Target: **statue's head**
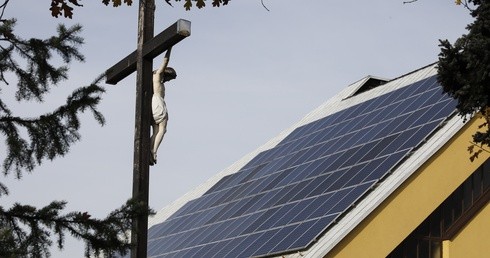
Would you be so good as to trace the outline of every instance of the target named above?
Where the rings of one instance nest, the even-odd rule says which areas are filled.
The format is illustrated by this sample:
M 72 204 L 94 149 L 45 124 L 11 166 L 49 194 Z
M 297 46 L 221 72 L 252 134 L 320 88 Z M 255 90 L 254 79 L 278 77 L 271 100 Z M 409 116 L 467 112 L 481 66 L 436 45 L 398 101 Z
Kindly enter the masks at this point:
M 171 67 L 166 67 L 163 73 L 162 79 L 163 79 L 162 83 L 169 81 L 176 78 L 177 76 L 176 71 Z

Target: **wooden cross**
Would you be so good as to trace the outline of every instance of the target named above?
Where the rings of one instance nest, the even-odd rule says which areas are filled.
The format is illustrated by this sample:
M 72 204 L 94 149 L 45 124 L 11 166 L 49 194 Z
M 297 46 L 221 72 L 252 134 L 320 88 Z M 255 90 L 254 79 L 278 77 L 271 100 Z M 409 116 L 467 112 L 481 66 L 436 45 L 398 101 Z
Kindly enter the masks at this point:
M 146 59 L 153 59 L 171 47 L 190 35 L 190 21 L 180 19 L 156 36 L 144 43 L 143 48 L 143 57 Z M 110 68 L 106 70 L 106 83 L 114 85 L 134 72 L 137 67 L 137 49 Z
M 152 79 L 153 59 L 171 47 L 190 35 L 190 22 L 185 20 L 179 20 L 159 34 L 153 38 L 154 30 L 154 15 L 155 7 L 154 0 L 140 0 L 139 5 L 138 28 L 138 39 L 137 50 L 133 52 L 110 68 L 106 72 L 106 83 L 111 84 L 116 84 L 123 79 L 135 71 L 137 72 L 136 87 L 135 125 L 134 146 L 133 173 L 133 199 L 144 205 L 148 209 L 149 191 L 149 168 L 150 146 L 150 131 L 152 84 Z M 131 235 L 131 258 L 147 258 L 147 244 L 148 216 L 144 214 L 133 220 Z

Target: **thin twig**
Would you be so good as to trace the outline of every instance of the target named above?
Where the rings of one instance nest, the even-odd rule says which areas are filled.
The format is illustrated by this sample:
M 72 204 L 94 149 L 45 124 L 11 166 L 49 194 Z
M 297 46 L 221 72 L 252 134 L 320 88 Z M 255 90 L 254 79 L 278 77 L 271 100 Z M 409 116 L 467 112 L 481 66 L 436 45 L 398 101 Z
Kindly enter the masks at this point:
M 470 8 L 467 0 L 465 0 L 463 4 L 462 2 L 462 4 L 465 8 L 471 12 L 475 10 Z
M 0 20 L 1 20 L 4 14 L 4 12 L 8 3 L 10 0 L 5 0 L 5 1 L 4 3 L 0 5 L 0 7 L 2 10 L 0 16 Z
M 264 0 L 261 0 L 261 3 L 264 8 L 268 11 L 270 11 L 265 5 L 263 1 Z

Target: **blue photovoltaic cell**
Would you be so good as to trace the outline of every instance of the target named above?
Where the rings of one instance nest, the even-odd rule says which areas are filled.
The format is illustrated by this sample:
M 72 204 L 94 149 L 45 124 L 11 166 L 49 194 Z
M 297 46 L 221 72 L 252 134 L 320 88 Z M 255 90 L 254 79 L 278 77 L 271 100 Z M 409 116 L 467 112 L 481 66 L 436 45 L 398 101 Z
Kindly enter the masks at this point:
M 366 101 L 297 128 L 275 147 L 259 154 L 236 173 L 224 177 L 200 198 L 190 201 L 167 220 L 149 229 L 148 257 L 238 257 L 265 256 L 305 249 L 372 188 L 376 182 L 383 179 L 408 153 L 430 135 L 445 120 L 455 112 L 455 101 L 443 94 L 434 76 Z

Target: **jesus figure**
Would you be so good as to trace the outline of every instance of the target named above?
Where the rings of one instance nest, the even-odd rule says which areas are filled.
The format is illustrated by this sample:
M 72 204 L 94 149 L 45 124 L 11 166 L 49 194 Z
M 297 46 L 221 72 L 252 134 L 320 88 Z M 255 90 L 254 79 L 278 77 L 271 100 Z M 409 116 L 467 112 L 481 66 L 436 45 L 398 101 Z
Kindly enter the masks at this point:
M 168 119 L 168 114 L 166 106 L 164 99 L 165 95 L 165 87 L 164 83 L 171 80 L 176 78 L 176 73 L 174 69 L 167 66 L 170 58 L 171 48 L 167 50 L 161 65 L 157 70 L 153 71 L 153 85 L 152 108 L 152 112 L 153 118 L 152 125 L 151 148 L 150 165 L 153 165 L 157 163 L 157 151 L 161 143 L 166 130 Z

